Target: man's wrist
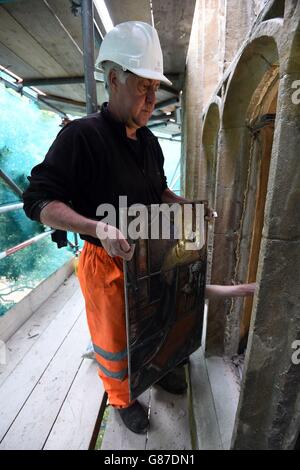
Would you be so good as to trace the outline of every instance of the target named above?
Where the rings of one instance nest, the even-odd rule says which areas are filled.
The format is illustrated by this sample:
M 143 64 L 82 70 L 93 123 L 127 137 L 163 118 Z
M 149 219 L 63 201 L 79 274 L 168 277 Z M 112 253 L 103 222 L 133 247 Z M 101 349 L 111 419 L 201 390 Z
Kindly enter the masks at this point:
M 86 234 L 91 236 L 95 238 L 98 238 L 97 233 L 97 228 L 98 224 L 100 224 L 105 225 L 101 222 L 95 221 L 91 219 L 87 219 Z

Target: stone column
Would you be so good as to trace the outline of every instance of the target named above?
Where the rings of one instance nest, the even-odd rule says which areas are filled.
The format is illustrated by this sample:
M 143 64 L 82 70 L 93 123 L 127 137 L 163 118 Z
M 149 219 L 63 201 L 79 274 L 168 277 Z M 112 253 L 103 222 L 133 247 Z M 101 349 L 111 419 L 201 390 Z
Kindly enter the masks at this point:
M 220 0 L 197 0 L 196 5 L 187 59 L 185 83 L 183 94 L 183 115 L 182 172 L 182 191 L 188 198 L 197 199 L 207 199 L 206 182 L 206 164 L 200 155 L 201 151 L 202 127 L 202 117 L 203 111 L 210 99 L 222 73 L 222 68 L 219 61 L 223 62 L 224 53 L 222 46 L 224 42 L 223 31 L 224 12 L 220 6 Z
M 199 155 L 201 128 L 202 96 L 201 88 L 203 83 L 202 76 L 203 70 L 202 49 L 203 45 L 201 40 L 202 24 L 201 14 L 204 0 L 197 0 L 196 3 L 187 59 L 185 82 L 182 100 L 183 117 L 182 130 L 182 154 L 181 173 L 182 177 L 181 181 L 182 189 L 182 193 L 188 198 L 193 199 L 195 190 L 197 188 L 198 182 L 195 173 L 196 162 Z

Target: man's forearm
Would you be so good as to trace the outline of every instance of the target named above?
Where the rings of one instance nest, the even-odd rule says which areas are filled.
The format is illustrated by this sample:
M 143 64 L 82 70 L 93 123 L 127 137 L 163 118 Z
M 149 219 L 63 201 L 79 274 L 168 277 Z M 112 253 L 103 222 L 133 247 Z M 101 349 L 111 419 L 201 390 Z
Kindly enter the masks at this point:
M 248 283 L 250 284 L 227 285 L 206 285 L 205 296 L 207 299 L 218 298 L 227 298 L 240 297 L 253 296 L 255 291 L 256 285 L 255 283 Z
M 74 232 L 92 236 L 97 238 L 96 229 L 98 222 L 87 218 L 82 216 L 75 211 L 64 203 L 59 201 L 52 201 L 43 208 L 40 214 L 40 219 L 42 223 L 51 227 L 62 230 Z

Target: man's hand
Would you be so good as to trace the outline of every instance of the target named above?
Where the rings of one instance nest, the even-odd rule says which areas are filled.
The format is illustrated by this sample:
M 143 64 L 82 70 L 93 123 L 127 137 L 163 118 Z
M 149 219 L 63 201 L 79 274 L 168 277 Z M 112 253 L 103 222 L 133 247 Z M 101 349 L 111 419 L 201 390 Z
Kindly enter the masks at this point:
M 113 257 L 118 256 L 127 261 L 131 260 L 133 256 L 135 246 L 130 246 L 124 236 L 117 228 L 101 222 L 98 222 L 96 232 L 98 237 L 101 241 L 103 247 L 109 256 Z
M 250 283 L 248 284 L 242 284 L 234 286 L 233 285 L 236 295 L 233 296 L 240 297 L 253 296 L 255 292 L 256 287 L 256 283 Z
M 207 222 L 211 223 L 215 220 L 214 219 L 218 217 L 218 215 L 216 211 L 212 209 L 208 208 L 207 207 L 205 214 L 205 219 Z

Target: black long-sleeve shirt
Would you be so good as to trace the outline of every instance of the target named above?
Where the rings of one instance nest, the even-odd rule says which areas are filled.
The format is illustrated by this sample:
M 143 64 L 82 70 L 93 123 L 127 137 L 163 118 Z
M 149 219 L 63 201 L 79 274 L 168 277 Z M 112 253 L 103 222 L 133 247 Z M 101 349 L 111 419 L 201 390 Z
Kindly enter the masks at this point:
M 112 204 L 117 210 L 119 202 L 119 196 L 127 196 L 128 206 L 135 204 L 142 204 L 147 205 L 161 203 L 161 196 L 167 185 L 163 169 L 164 159 L 162 151 L 157 139 L 147 127 L 139 128 L 137 132 L 138 142 L 133 141 L 127 138 L 125 125 L 115 120 L 108 110 L 107 104 L 103 104 L 101 112 L 81 119 L 74 120 L 61 130 L 48 152 L 43 162 L 33 168 L 31 175 L 28 179 L 30 183 L 23 195 L 25 213 L 31 219 L 40 221 L 40 212 L 48 201 L 58 200 L 70 205 L 76 212 L 90 219 L 99 220 L 96 214 L 97 209 L 100 204 L 107 203 Z M 99 240 L 80 233 L 81 238 L 97 245 L 101 245 Z

